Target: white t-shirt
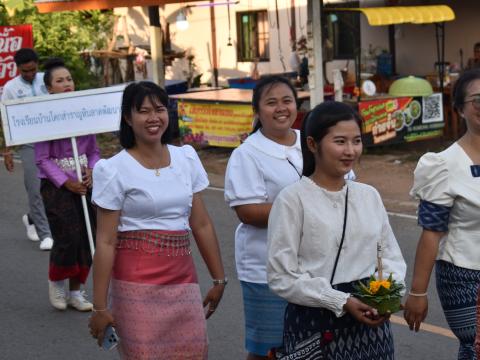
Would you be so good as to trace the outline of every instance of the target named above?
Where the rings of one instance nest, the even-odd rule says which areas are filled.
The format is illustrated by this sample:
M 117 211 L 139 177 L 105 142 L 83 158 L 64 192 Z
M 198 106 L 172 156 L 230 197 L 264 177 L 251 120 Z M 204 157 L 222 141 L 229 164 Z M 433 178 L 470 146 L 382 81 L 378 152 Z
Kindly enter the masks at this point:
M 300 180 L 303 166 L 299 131 L 295 129 L 296 141 L 293 146 L 284 146 L 266 138 L 259 129 L 247 138 L 245 142 L 233 151 L 228 163 L 225 180 L 225 199 L 230 207 L 248 204 L 273 203 L 278 193 L 286 186 Z M 267 229 L 241 223 L 236 229 L 235 238 L 235 254 L 237 274 L 240 280 L 256 283 L 267 283 L 266 271 L 267 251 Z
M 348 185 L 348 203 L 347 218 L 344 242 L 339 258 L 333 284 L 345 283 L 369 277 L 375 272 L 377 256 L 377 243 L 382 244 L 383 276 L 389 276 L 391 272 L 394 279 L 403 283 L 406 272 L 406 265 L 388 220 L 388 216 L 378 192 L 369 185 L 348 181 L 341 191 L 331 192 L 319 186 L 306 176 L 299 181 L 285 188 L 278 196 L 274 203 L 270 214 L 268 228 L 268 280 L 270 289 L 290 302 L 304 306 L 328 308 L 339 316 L 343 315 L 343 307 L 349 294 L 333 289 L 330 283 L 336 256 L 340 245 L 344 219 L 346 191 Z
M 475 165 L 459 144 L 455 143 L 441 153 L 427 153 L 420 158 L 414 173 L 414 184 L 410 194 L 415 198 L 451 208 L 447 232 L 440 241 L 437 259 L 443 260 L 452 263 L 457 266 L 474 270 L 480 270 L 480 177 L 474 177 L 470 166 Z M 434 213 L 431 220 L 435 219 Z
M 189 223 L 193 194 L 205 189 L 209 184 L 207 175 L 194 149 L 188 145 L 180 147 L 168 145 L 171 161 L 169 166 L 160 169 L 158 177 L 154 170 L 145 168 L 125 150 L 109 159 L 100 160 L 95 166 L 93 172 L 93 186 L 92 201 L 100 207 L 111 210 L 121 210 L 119 225 L 118 231 L 143 230 L 190 230 Z
M 37 73 L 32 84 L 24 80 L 20 75 L 12 79 L 5 84 L 3 91 L 1 100 L 3 101 L 7 100 L 20 99 L 20 98 L 37 96 L 46 95 L 48 94 L 43 78 L 44 78 L 44 73 L 37 72 Z

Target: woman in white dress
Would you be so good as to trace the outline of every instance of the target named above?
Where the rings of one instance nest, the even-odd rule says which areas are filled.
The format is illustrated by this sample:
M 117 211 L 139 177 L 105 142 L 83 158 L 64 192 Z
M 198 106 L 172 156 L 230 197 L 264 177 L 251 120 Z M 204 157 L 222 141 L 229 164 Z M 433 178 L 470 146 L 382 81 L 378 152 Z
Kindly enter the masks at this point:
M 283 348 L 276 354 L 279 359 L 346 359 L 365 360 L 394 358 L 393 339 L 388 316 L 379 316 L 376 310 L 351 296 L 354 284 L 360 280 L 366 280 L 376 271 L 377 245 L 382 247 L 384 273 L 391 274 L 396 281 L 403 282 L 406 266 L 388 220 L 388 216 L 377 191 L 371 186 L 344 179 L 346 174 L 350 171 L 362 153 L 361 122 L 357 114 L 347 105 L 336 102 L 325 102 L 314 108 L 305 119 L 302 131 L 303 175 L 301 180 L 281 190 L 273 205 L 268 222 L 268 282 L 271 290 L 289 302 L 285 314 Z
M 212 223 L 204 206 L 200 192 L 208 186 L 208 178 L 194 149 L 190 146 L 176 147 L 169 144 L 168 97 L 164 90 L 149 81 L 129 84 L 123 93 L 120 141 L 124 150 L 108 160 L 100 160 L 93 170 L 93 202 L 98 206 L 97 245 L 94 260 L 94 308 L 90 324 L 91 334 L 102 344 L 106 325 L 114 325 L 120 338 L 120 353 L 123 359 L 165 359 L 180 360 L 207 359 L 207 339 L 205 318 L 213 314 L 222 296 L 226 282 L 217 239 Z M 212 276 L 213 285 L 204 299 L 205 315 L 190 247 L 190 231 Z M 107 294 L 110 287 L 110 305 L 107 301 Z
M 418 331 L 428 312 L 428 286 L 432 269 L 435 264 L 436 284 L 437 290 L 446 319 L 451 329 L 460 341 L 458 359 L 467 360 L 476 359 L 474 344 L 476 329 L 476 313 L 475 309 L 478 289 L 480 282 L 480 92 L 480 69 L 475 69 L 466 72 L 456 81 L 454 89 L 454 105 L 458 113 L 466 122 L 467 131 L 459 140 L 440 153 L 428 153 L 422 156 L 417 165 L 414 175 L 414 183 L 411 194 L 420 200 L 418 212 L 418 223 L 423 229 L 418 243 L 411 287 L 405 306 L 404 316 L 411 330 Z

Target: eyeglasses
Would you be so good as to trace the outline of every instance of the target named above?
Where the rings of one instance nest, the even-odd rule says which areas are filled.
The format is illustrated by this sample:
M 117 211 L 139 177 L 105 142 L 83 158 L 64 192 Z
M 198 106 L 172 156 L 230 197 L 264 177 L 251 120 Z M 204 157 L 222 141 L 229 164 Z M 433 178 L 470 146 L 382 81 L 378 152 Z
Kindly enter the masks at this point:
M 464 101 L 464 104 L 471 103 L 472 103 L 472 105 L 476 110 L 480 110 L 480 96 L 477 96 L 470 100 Z

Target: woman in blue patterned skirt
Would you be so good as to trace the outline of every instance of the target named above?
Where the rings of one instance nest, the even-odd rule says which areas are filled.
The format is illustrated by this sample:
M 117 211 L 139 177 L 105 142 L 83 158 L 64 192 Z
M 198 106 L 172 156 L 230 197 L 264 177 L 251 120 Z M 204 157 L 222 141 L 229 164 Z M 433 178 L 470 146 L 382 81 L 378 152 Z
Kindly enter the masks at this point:
M 283 348 L 276 353 L 277 359 L 314 360 L 323 359 L 348 360 L 394 360 L 393 339 L 388 316 L 380 316 L 376 310 L 351 296 L 356 282 L 367 279 L 375 272 L 378 243 L 382 249 L 384 274 L 391 274 L 396 281 L 403 282 L 406 266 L 388 220 L 388 216 L 377 191 L 371 186 L 344 179 L 362 153 L 361 122 L 358 116 L 348 105 L 336 102 L 326 102 L 315 107 L 305 120 L 301 135 L 303 162 L 303 175 L 300 181 L 288 186 L 280 192 L 273 204 L 268 223 L 268 258 L 267 269 L 269 286 L 272 291 L 288 301 L 285 314 Z
M 454 88 L 454 105 L 459 115 L 466 121 L 467 131 L 459 140 L 440 153 L 427 153 L 419 160 L 415 173 L 414 183 L 411 194 L 420 200 L 418 215 L 418 221 L 423 230 L 417 248 L 414 272 L 411 288 L 405 307 L 404 317 L 412 330 L 418 331 L 427 314 L 428 309 L 427 288 L 434 263 L 435 266 L 437 290 L 446 319 L 451 329 L 460 341 L 458 359 L 465 360 L 477 359 L 474 350 L 477 289 L 480 283 L 480 103 L 480 69 L 475 69 L 464 73 L 457 81 Z

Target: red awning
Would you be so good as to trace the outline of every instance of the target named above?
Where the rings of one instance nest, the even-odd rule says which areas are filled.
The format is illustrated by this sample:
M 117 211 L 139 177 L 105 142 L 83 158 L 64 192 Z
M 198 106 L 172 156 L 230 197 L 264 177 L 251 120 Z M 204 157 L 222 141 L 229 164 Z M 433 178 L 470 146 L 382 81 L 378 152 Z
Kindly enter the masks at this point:
M 34 3 L 40 13 L 46 13 L 64 11 L 89 10 L 111 9 L 118 7 L 149 6 L 161 6 L 166 4 L 181 3 L 185 3 L 185 1 L 175 0 L 36 0 Z M 196 2 L 202 0 L 190 0 L 187 2 Z

